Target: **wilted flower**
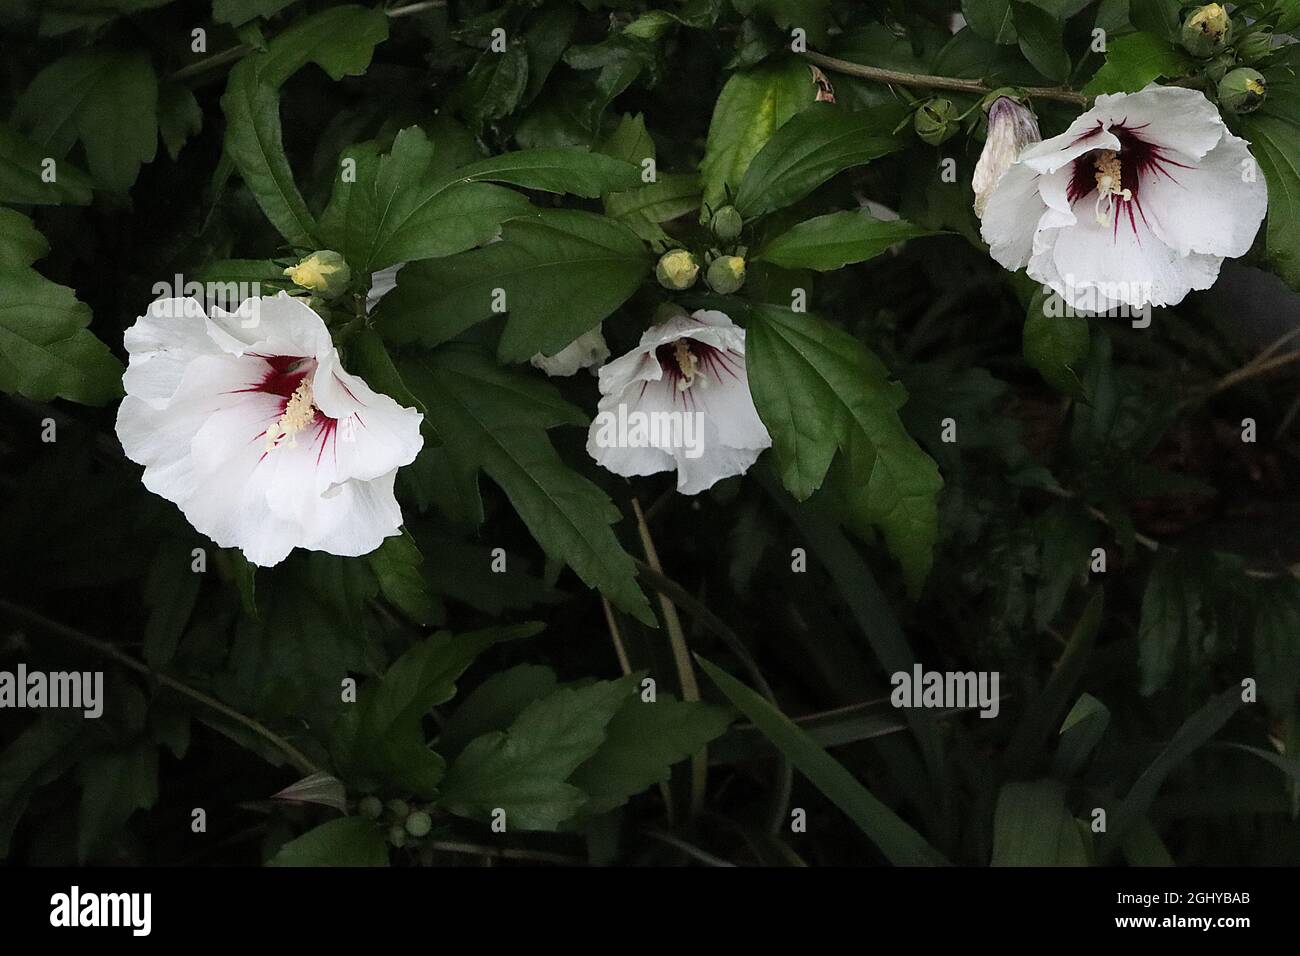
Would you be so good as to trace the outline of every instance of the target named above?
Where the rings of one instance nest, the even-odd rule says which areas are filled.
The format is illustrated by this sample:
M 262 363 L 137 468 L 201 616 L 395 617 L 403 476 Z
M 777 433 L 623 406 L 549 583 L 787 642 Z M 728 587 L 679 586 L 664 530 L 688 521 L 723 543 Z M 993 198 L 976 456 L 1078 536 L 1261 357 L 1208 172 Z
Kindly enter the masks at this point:
M 1010 97 L 1002 96 L 993 101 L 988 111 L 988 130 L 984 147 L 974 171 L 972 185 L 975 196 L 974 207 L 977 215 L 982 217 L 989 197 L 1003 175 L 1025 146 L 1041 141 L 1041 136 L 1035 115 L 1027 106 Z
M 1267 188 L 1244 141 L 1228 131 L 1214 106 L 1197 90 L 1152 85 L 1135 94 L 1103 95 L 1061 135 L 1027 147 L 998 183 L 985 209 L 981 231 L 993 257 L 1010 271 L 1026 267 L 1030 277 L 1052 288 L 1075 310 L 1093 312 L 1176 304 L 1192 289 L 1208 289 L 1216 279 L 1223 259 L 1243 255 L 1250 247 L 1266 211 Z
M 334 298 L 345 291 L 351 277 L 350 269 L 342 255 L 333 251 L 326 250 L 315 252 L 301 260 L 297 265 L 286 268 L 283 273 L 296 285 L 310 290 L 323 298 Z
M 1251 68 L 1244 67 L 1233 70 L 1225 75 L 1219 83 L 1217 90 L 1219 101 L 1223 108 L 1230 112 L 1239 114 L 1252 112 L 1262 104 L 1266 96 L 1267 90 L 1265 79 L 1261 73 Z
M 554 355 L 549 357 L 539 352 L 531 358 L 530 363 L 551 377 L 565 377 L 574 375 L 580 369 L 593 367 L 607 360 L 610 353 L 600 328 L 597 326 L 577 338 Z
M 158 300 L 124 335 L 130 360 L 123 382 L 127 394 L 118 412 L 117 433 L 129 458 L 145 466 L 145 487 L 178 505 L 193 526 L 223 547 L 239 547 L 252 563 L 269 567 L 281 561 L 296 547 L 348 556 L 366 554 L 399 530 L 402 518 L 393 490 L 397 468 L 411 463 L 422 446 L 420 413 L 370 389 L 364 381 L 344 371 L 323 320 L 303 303 L 284 293 L 248 302 L 235 314 L 213 309 L 210 316 L 186 300 Z M 255 304 L 257 321 L 245 318 Z
M 689 315 L 680 314 L 645 331 L 637 348 L 599 370 L 600 409 L 589 431 L 587 450 L 598 463 L 618 475 L 632 477 L 677 469 L 677 491 L 691 495 L 707 489 L 723 478 L 744 473 L 772 442 L 753 404 L 746 373 L 744 333 L 723 312 L 702 310 Z

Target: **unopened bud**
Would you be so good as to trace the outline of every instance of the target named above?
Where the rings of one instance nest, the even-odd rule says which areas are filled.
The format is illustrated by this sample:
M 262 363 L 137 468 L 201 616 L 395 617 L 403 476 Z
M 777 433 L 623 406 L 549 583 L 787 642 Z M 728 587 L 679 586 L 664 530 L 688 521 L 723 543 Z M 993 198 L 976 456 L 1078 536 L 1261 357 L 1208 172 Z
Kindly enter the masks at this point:
M 683 291 L 691 287 L 696 281 L 699 271 L 699 263 L 690 251 L 682 249 L 674 249 L 664 254 L 660 259 L 656 268 L 656 278 L 664 288 L 675 291 Z
M 1263 103 L 1267 92 L 1265 79 L 1258 71 L 1248 67 L 1243 67 L 1231 71 L 1225 75 L 1218 85 L 1218 97 L 1221 106 L 1230 112 L 1239 114 L 1252 112 Z
M 1181 35 L 1182 46 L 1191 54 L 1198 57 L 1211 57 L 1229 44 L 1231 32 L 1231 19 L 1226 9 L 1217 2 L 1195 8 L 1184 22 Z
M 931 145 L 939 145 L 955 134 L 959 128 L 959 111 L 952 101 L 945 98 L 935 97 L 923 104 L 914 115 L 914 128 L 919 138 Z
M 409 835 L 418 838 L 426 836 L 431 831 L 432 821 L 430 815 L 423 811 L 414 811 L 406 818 L 404 828 Z
M 313 253 L 300 261 L 297 265 L 286 268 L 283 273 L 295 284 L 327 299 L 336 297 L 345 291 L 351 278 L 350 269 L 342 255 L 329 249 Z
M 988 130 L 985 143 L 972 177 L 972 186 L 975 196 L 974 207 L 978 216 L 982 217 L 989 198 L 1000 180 L 1026 146 L 1040 141 L 1041 136 L 1035 115 L 1027 106 L 1010 97 L 1001 96 L 991 104 L 988 111 Z
M 727 205 L 721 208 L 713 215 L 710 225 L 713 234 L 720 242 L 727 243 L 732 242 L 739 237 L 743 228 L 743 219 L 734 206 Z
M 358 804 L 358 810 L 361 815 L 372 820 L 376 820 L 382 815 L 383 809 L 383 804 L 377 796 L 369 795 L 361 799 Z
M 731 294 L 736 292 L 744 285 L 746 273 L 746 264 L 744 258 L 737 256 L 720 256 L 711 263 L 706 274 L 706 281 L 710 289 L 720 294 Z

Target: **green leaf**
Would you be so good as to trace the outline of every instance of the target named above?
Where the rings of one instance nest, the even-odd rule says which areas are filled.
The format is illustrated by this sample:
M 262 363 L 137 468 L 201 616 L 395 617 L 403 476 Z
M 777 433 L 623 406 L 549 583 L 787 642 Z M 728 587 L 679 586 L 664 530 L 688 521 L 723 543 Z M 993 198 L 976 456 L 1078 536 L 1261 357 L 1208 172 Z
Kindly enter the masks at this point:
M 186 142 L 202 129 L 203 114 L 192 91 L 182 83 L 168 80 L 160 86 L 158 96 L 158 127 L 164 145 L 173 162 Z
M 1191 71 L 1193 63 L 1183 51 L 1165 39 L 1148 33 L 1134 33 L 1108 40 L 1105 62 L 1082 91 L 1089 96 L 1106 93 L 1136 92 L 1158 78 L 1177 78 Z
M 304 248 L 315 248 L 316 223 L 297 188 L 283 147 L 278 88 L 307 63 L 315 62 L 335 80 L 365 72 L 377 44 L 387 39 L 388 19 L 380 10 L 348 5 L 327 9 L 294 24 L 276 37 L 265 51 L 249 55 L 232 69 L 221 103 L 227 119 L 225 151 L 267 216 L 289 243 Z
M 654 785 L 669 781 L 672 765 L 695 754 L 726 730 L 734 716 L 729 710 L 697 701 L 679 701 L 670 694 L 660 693 L 654 701 L 646 702 L 636 693 L 624 704 L 607 726 L 607 738 L 598 751 L 575 772 L 570 781 L 586 793 L 589 799 L 583 808 L 584 814 L 595 815 L 622 805 L 631 797 Z
M 91 181 L 87 175 L 66 161 L 57 162 L 53 168 L 54 180 L 48 183 L 43 176 L 49 152 L 0 121 L 0 202 L 39 205 L 67 203 L 84 205 L 90 202 L 92 195 Z
M 80 862 L 85 863 L 108 840 L 119 833 L 131 815 L 138 809 L 148 809 L 156 802 L 158 795 L 158 754 L 152 740 L 135 745 L 127 750 L 96 754 L 88 758 L 79 768 L 78 778 L 82 786 L 82 795 L 78 817 L 77 855 Z
M 561 400 L 555 388 L 530 376 L 499 367 L 479 350 L 447 346 L 424 358 L 403 363 L 403 376 L 414 393 L 422 400 L 458 477 L 472 485 L 480 468 L 502 487 L 517 513 L 549 556 L 567 563 L 588 586 L 598 588 L 617 606 L 654 627 L 654 616 L 636 581 L 635 566 L 609 526 L 622 516 L 603 491 L 561 462 L 544 431 L 558 424 L 586 424 L 586 419 L 578 409 Z
M 516 192 L 486 183 L 466 182 L 435 173 L 434 146 L 418 126 L 399 131 L 388 154 L 379 157 L 372 146 L 355 147 L 345 152 L 330 202 L 319 221 L 322 244 L 341 253 L 355 272 L 368 274 L 393 264 L 455 254 L 482 244 L 498 236 L 501 221 L 529 210 L 527 200 Z M 349 175 L 348 159 L 356 164 Z
M 87 744 L 86 723 L 81 713 L 70 711 L 44 711 L 20 733 L 15 734 L 12 741 L 0 755 L 0 857 L 8 859 L 13 831 L 33 794 L 40 788 L 58 778 L 78 760 L 80 750 Z
M 935 234 L 933 230 L 927 229 L 902 220 L 886 221 L 871 218 L 863 212 L 845 211 L 821 216 L 799 223 L 768 241 L 754 256 L 755 260 L 766 261 L 783 268 L 832 271 L 851 263 L 865 261 L 908 239 Z
M 1019 46 L 1028 61 L 1043 75 L 1058 82 L 1066 82 L 1071 70 L 1071 60 L 1063 45 L 1061 22 L 1043 9 L 1030 3 L 1011 1 L 1011 7 Z
M 1241 118 L 1242 132 L 1251 144 L 1251 150 L 1265 177 L 1268 188 L 1268 213 L 1266 225 L 1266 253 L 1271 266 L 1293 289 L 1300 290 L 1300 148 L 1300 84 L 1295 77 L 1300 64 L 1300 51 L 1293 45 L 1288 53 L 1264 71 L 1268 87 L 1268 96 L 1258 112 Z
M 1055 775 L 1060 779 L 1068 780 L 1079 771 L 1107 729 L 1110 719 L 1110 711 L 1100 700 L 1085 692 L 1078 699 L 1061 725 L 1054 766 Z
M 521 102 L 529 81 L 529 60 L 527 44 L 518 39 L 500 53 L 490 49 L 483 52 L 467 77 L 463 95 L 463 114 L 471 124 L 480 130 L 488 123 L 511 114 Z
M 384 597 L 414 623 L 427 626 L 443 622 L 444 612 L 441 604 L 432 593 L 422 570 L 424 558 L 407 531 L 402 534 L 386 538 L 380 548 L 370 553 L 367 557 Z
M 556 674 L 551 668 L 538 665 L 522 664 L 492 675 L 466 696 L 446 722 L 437 741 L 437 750 L 448 759 L 454 759 L 470 741 L 487 733 L 506 730 L 526 707 L 557 690 Z
M 844 169 L 863 164 L 903 147 L 904 141 L 893 133 L 900 114 L 893 110 L 849 111 L 830 103 L 814 103 L 779 128 L 754 157 L 745 174 L 735 199 L 735 207 L 748 219 L 782 208 L 797 201 Z
M 298 1 L 296 0 L 213 0 L 213 19 L 219 23 L 225 23 L 235 27 L 259 17 L 268 18 Z
M 1081 401 L 1084 397 L 1083 386 L 1077 372 L 1084 364 L 1089 353 L 1090 332 L 1087 320 L 1082 317 L 1065 315 L 1063 302 L 1056 293 L 1043 293 L 1040 289 L 1031 300 L 1023 330 L 1023 353 L 1026 363 L 1040 373 L 1045 381 L 1060 391 Z
M 18 212 L 7 208 L 0 208 L 0 269 L 11 268 L 21 269 L 30 265 L 48 253 L 49 249 L 48 243 L 29 218 Z
M 699 208 L 701 193 L 701 183 L 698 174 L 685 174 L 659 174 L 657 181 L 633 190 L 610 193 L 605 198 L 605 210 L 608 215 L 627 226 L 643 239 L 652 242 L 668 238 L 658 224 L 676 219 Z
M 630 297 L 650 271 L 650 261 L 642 242 L 626 227 L 605 217 L 577 210 L 538 211 L 504 223 L 501 241 L 456 256 L 414 264 L 399 273 L 397 288 L 384 299 L 379 326 L 385 336 L 399 343 L 417 340 L 429 346 L 445 342 L 494 314 L 494 305 L 503 304 L 509 316 L 497 350 L 503 362 L 521 362 L 540 352 L 551 356 L 597 324 Z
M 122 365 L 87 328 L 92 317 L 89 307 L 78 301 L 72 289 L 53 283 L 29 268 L 0 267 L 0 391 L 16 392 L 39 402 L 59 397 L 84 404 L 104 405 L 121 395 Z
M 1180 37 L 1181 27 L 1181 16 L 1179 0 L 1128 0 L 1129 19 L 1138 30 L 1155 35 L 1176 43 Z
M 940 865 L 948 863 L 943 856 L 910 826 L 867 790 L 802 730 L 760 696 L 715 665 L 696 655 L 699 664 L 732 704 L 760 729 L 787 758 L 829 799 L 855 823 L 894 865 Z
M 1014 44 L 1017 39 L 1016 26 L 1010 0 L 962 0 L 961 5 L 962 14 L 972 30 L 981 37 L 1000 45 Z
M 1201 615 L 1205 581 L 1199 573 L 1196 559 L 1179 556 L 1169 557 L 1158 557 L 1151 571 L 1143 595 L 1138 628 L 1139 668 L 1141 679 L 1138 692 L 1147 697 L 1160 689 L 1168 682 L 1177 662 L 1179 648 L 1196 649 L 1199 645 L 1207 627 Z
M 547 192 L 593 198 L 614 190 L 633 188 L 640 183 L 640 169 L 631 163 L 611 156 L 575 148 L 546 148 L 503 153 L 460 168 L 455 173 L 455 180 L 490 181 L 504 183 Z
M 1231 687 L 1212 698 L 1185 721 L 1171 740 L 1135 782 L 1114 812 L 1109 815 L 1109 828 L 1103 844 L 1102 857 L 1108 856 L 1123 838 L 1129 828 L 1145 816 L 1164 781 L 1170 772 L 1221 729 L 1243 704 L 1241 687 Z
M 221 103 L 227 122 L 224 149 L 268 219 L 290 244 L 304 248 L 315 248 L 316 223 L 297 187 L 283 147 L 278 89 L 258 81 L 256 62 L 247 58 L 232 69 Z
M 157 552 L 144 585 L 144 599 L 151 612 L 145 626 L 143 652 L 146 662 L 156 670 L 163 670 L 170 664 L 178 644 L 192 616 L 199 594 L 202 575 L 192 570 L 192 557 L 189 543 L 178 540 L 164 542 Z
M 436 793 L 445 765 L 441 757 L 427 747 L 422 722 L 429 709 L 452 698 L 456 691 L 455 682 L 481 652 L 497 643 L 531 636 L 543 630 L 541 624 L 522 624 L 457 635 L 440 631 L 399 657 L 379 680 L 366 683 L 356 703 L 349 706 L 335 727 L 330 748 L 345 777 L 359 789 L 376 789 L 382 784 L 429 799 Z
M 1003 785 L 999 793 L 994 822 L 994 841 L 991 866 L 1085 866 L 1089 863 L 1088 852 L 1078 825 L 1065 804 L 1063 786 L 1052 779 L 1030 782 L 1010 782 Z
M 637 674 L 616 681 L 599 681 L 580 688 L 564 687 L 526 707 L 505 732 L 490 732 L 471 741 L 448 769 L 439 803 L 449 812 L 487 822 L 498 807 L 505 811 L 508 830 L 553 830 L 576 814 L 587 799 L 581 790 L 566 782 L 576 769 L 594 755 L 606 739 L 606 727 L 633 692 Z
M 703 202 L 708 209 L 717 209 L 734 197 L 752 160 L 777 130 L 800 110 L 813 104 L 816 90 L 807 66 L 798 60 L 790 59 L 734 74 L 725 84 L 714 107 L 703 159 L 700 168 L 703 184 Z
M 389 865 L 388 849 L 382 831 L 376 823 L 362 817 L 353 816 L 334 819 L 315 828 L 285 844 L 269 862 L 269 866 L 286 867 L 317 867 L 328 866 L 351 867 L 381 867 Z
M 901 385 L 890 381 L 886 367 L 854 337 L 811 316 L 772 306 L 755 307 L 747 328 L 747 371 L 757 410 L 771 434 L 782 481 L 798 501 L 808 498 L 822 483 L 837 449 L 842 452 L 849 476 L 849 502 L 860 521 L 880 527 L 890 552 L 899 560 L 911 590 L 918 591 L 928 573 L 938 529 L 936 498 L 943 482 L 934 463 L 905 430 L 897 414 L 907 397 Z
M 21 97 L 14 115 L 17 123 L 29 132 L 36 145 L 59 158 L 65 157 L 75 142 L 81 141 L 91 176 L 98 187 L 115 192 L 126 192 L 135 182 L 141 165 L 153 160 L 158 142 L 158 82 L 148 55 L 138 52 L 90 51 L 75 53 L 55 61 L 38 74 Z

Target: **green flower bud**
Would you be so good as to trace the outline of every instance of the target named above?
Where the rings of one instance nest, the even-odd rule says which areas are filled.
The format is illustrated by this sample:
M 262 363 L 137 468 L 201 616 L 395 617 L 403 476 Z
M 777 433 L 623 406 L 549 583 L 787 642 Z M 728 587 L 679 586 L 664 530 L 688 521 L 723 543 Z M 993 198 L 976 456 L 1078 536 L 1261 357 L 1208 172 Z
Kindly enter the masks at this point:
M 358 810 L 361 815 L 372 820 L 376 820 L 382 815 L 383 809 L 383 803 L 377 796 L 369 795 L 360 800 L 358 806 Z
M 914 128 L 919 138 L 931 145 L 939 145 L 955 134 L 959 128 L 959 111 L 952 101 L 945 98 L 935 97 L 923 104 L 914 115 Z
M 407 830 L 401 825 L 395 824 L 389 827 L 388 834 L 388 842 L 395 847 L 400 848 L 406 844 L 408 837 Z
M 1242 67 L 1231 71 L 1225 75 L 1218 85 L 1218 95 L 1220 106 L 1232 113 L 1249 113 L 1258 108 L 1264 101 L 1267 92 L 1265 79 L 1257 70 L 1247 67 Z
M 295 284 L 327 299 L 336 297 L 345 291 L 351 278 L 350 268 L 339 253 L 329 250 L 314 252 L 296 265 L 285 269 L 284 273 Z
M 1240 39 L 1236 46 L 1237 53 L 1244 62 L 1248 64 L 1257 63 L 1272 52 L 1274 48 L 1271 29 L 1256 29 Z
M 667 252 L 660 259 L 656 268 L 656 277 L 662 287 L 675 291 L 683 291 L 691 287 L 696 281 L 699 271 L 699 264 L 694 255 L 686 249 L 675 249 Z
M 1206 67 L 1206 72 L 1212 81 L 1217 84 L 1227 72 L 1234 68 L 1237 64 L 1236 56 L 1231 52 L 1224 52 L 1212 59 Z
M 740 235 L 743 227 L 743 219 L 734 206 L 727 205 L 719 209 L 712 217 L 710 227 L 714 235 L 720 242 L 727 243 L 735 241 Z
M 394 799 L 387 802 L 386 806 L 391 815 L 399 819 L 404 819 L 410 812 L 410 808 L 406 801 L 399 799 Z
M 706 275 L 706 281 L 710 289 L 720 294 L 731 294 L 737 292 L 744 284 L 745 280 L 746 264 L 744 258 L 737 256 L 720 256 L 711 262 Z
M 1185 21 L 1182 28 L 1181 41 L 1184 48 L 1195 57 L 1211 57 L 1229 44 L 1231 33 L 1231 20 L 1226 9 L 1217 2 L 1195 8 Z
M 432 820 L 429 814 L 423 811 L 414 811 L 406 818 L 404 826 L 407 833 L 416 838 L 424 837 L 430 832 L 432 825 Z

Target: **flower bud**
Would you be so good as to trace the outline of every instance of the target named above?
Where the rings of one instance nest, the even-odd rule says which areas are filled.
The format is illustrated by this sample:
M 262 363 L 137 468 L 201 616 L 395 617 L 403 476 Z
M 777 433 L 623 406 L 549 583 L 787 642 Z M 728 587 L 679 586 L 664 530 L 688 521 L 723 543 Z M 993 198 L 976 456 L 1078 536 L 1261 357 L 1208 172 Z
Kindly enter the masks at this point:
M 1231 71 L 1225 75 L 1218 85 L 1218 97 L 1220 105 L 1231 113 L 1251 113 L 1262 104 L 1267 92 L 1265 79 L 1258 71 L 1248 67 L 1243 67 Z
M 418 838 L 426 836 L 430 832 L 432 825 L 432 820 L 429 814 L 423 811 L 414 811 L 406 819 L 404 825 L 405 830 L 410 836 Z
M 1217 2 L 1195 8 L 1184 22 L 1181 34 L 1182 45 L 1191 54 L 1198 57 L 1209 57 L 1219 52 L 1229 43 L 1231 31 L 1231 20 L 1226 9 Z
M 706 274 L 706 281 L 710 289 L 720 294 L 731 294 L 737 292 L 745 283 L 746 264 L 744 258 L 737 256 L 720 256 L 711 263 Z
M 1236 45 L 1236 50 L 1242 61 L 1248 64 L 1255 64 L 1272 52 L 1274 48 L 1272 31 L 1267 28 L 1254 30 L 1240 39 Z
M 394 799 L 387 802 L 386 807 L 392 815 L 400 820 L 405 818 L 410 812 L 410 808 L 406 801 L 399 799 Z
M 388 841 L 393 847 L 401 848 L 406 844 L 408 837 L 405 827 L 399 824 L 395 824 L 389 827 L 388 834 Z
M 720 242 L 727 243 L 735 241 L 740 235 L 743 227 L 743 220 L 739 212 L 732 206 L 728 205 L 721 208 L 713 215 L 710 225 L 713 234 Z
M 382 815 L 383 809 L 383 804 L 377 796 L 369 795 L 360 800 L 358 806 L 358 810 L 361 815 L 372 820 L 376 820 Z
M 959 113 L 952 101 L 945 98 L 935 97 L 923 104 L 914 115 L 914 127 L 919 139 L 931 145 L 939 145 L 957 132 L 959 128 Z
M 343 293 L 351 279 L 350 269 L 343 257 L 338 253 L 327 249 L 313 253 L 300 261 L 297 265 L 286 268 L 283 274 L 289 277 L 294 284 L 310 290 L 323 298 L 333 298 Z
M 1237 59 L 1234 53 L 1227 51 L 1216 56 L 1206 65 L 1206 73 L 1215 84 L 1222 80 L 1225 74 L 1237 66 Z
M 1003 175 L 1016 159 L 1024 146 L 1041 141 L 1041 136 L 1035 115 L 1027 106 L 1010 97 L 1001 96 L 991 104 L 988 111 L 988 130 L 984 147 L 974 171 L 971 184 L 975 194 L 974 207 L 978 216 L 982 217 L 989 198 Z
M 675 249 L 667 252 L 660 259 L 656 268 L 656 276 L 662 287 L 675 291 L 683 291 L 695 284 L 699 271 L 699 264 L 694 255 L 686 249 Z

